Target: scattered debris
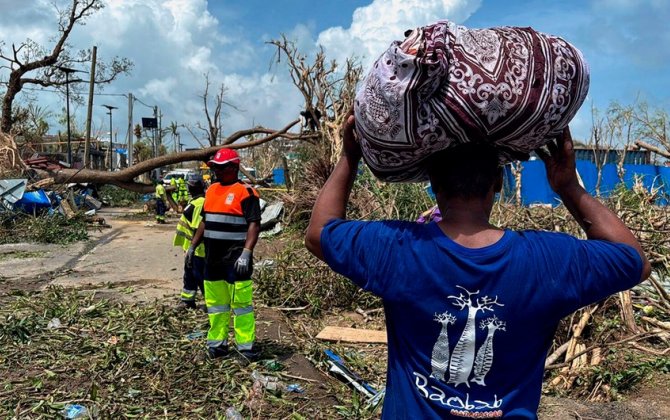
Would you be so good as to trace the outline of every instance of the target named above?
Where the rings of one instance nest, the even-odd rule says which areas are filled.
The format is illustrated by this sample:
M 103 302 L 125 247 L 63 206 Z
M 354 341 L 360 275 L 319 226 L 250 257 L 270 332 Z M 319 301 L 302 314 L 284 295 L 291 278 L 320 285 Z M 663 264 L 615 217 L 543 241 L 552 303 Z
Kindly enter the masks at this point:
M 261 229 L 265 230 L 277 223 L 282 212 L 284 207 L 284 203 L 280 201 L 265 206 L 261 216 Z
M 257 263 L 255 263 L 255 268 L 258 269 L 271 269 L 275 266 L 275 261 L 271 259 L 264 259 Z
M 238 410 L 231 406 L 227 408 L 225 412 L 225 416 L 226 420 L 243 420 L 243 417 Z
M 304 389 L 301 385 L 297 384 L 290 384 L 286 386 L 286 391 L 289 392 L 300 393 L 304 393 L 305 390 Z
M 331 326 L 326 326 L 315 338 L 328 341 L 336 341 L 362 343 L 387 343 L 387 336 L 386 331 L 382 331 L 352 328 Z
M 286 390 L 286 386 L 278 378 L 264 375 L 260 373 L 256 370 L 254 370 L 251 375 L 251 378 L 254 384 L 258 382 L 262 385 L 264 389 L 274 394 L 279 395 L 285 390 Z
M 57 329 L 63 327 L 59 318 L 52 318 L 48 323 L 46 328 L 49 329 Z
M 82 419 L 93 418 L 92 413 L 89 413 L 89 410 L 85 406 L 78 404 L 68 404 L 62 411 L 61 413 L 65 419 Z
M 0 210 L 6 209 L 10 211 L 17 202 L 22 199 L 27 185 L 27 179 L 5 179 L 0 181 Z
M 271 229 L 264 231 L 261 232 L 259 236 L 262 238 L 265 238 L 274 236 L 280 233 L 283 229 L 282 225 L 278 221 Z
M 189 340 L 196 340 L 205 336 L 207 334 L 203 331 L 195 331 L 186 335 L 186 338 Z
M 324 352 L 328 358 L 328 363 L 330 367 L 329 371 L 360 392 L 367 397 L 374 400 L 378 396 L 378 391 L 365 381 L 357 374 L 349 369 L 342 358 L 330 350 L 326 349 Z

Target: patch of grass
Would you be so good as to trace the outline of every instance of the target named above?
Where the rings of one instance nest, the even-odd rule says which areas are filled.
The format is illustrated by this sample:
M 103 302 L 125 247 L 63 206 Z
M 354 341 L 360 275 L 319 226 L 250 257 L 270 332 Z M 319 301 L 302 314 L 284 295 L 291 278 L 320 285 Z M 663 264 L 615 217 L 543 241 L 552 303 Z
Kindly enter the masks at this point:
M 259 396 L 252 386 L 251 372 L 255 369 L 265 375 L 278 376 L 267 370 L 261 362 L 247 365 L 234 356 L 213 360 L 205 358 L 205 335 L 189 336 L 192 332 L 207 330 L 207 316 L 199 311 L 180 311 L 159 303 L 129 304 L 98 299 L 94 293 L 84 294 L 53 287 L 43 292 L 13 296 L 0 306 L 0 418 L 56 418 L 67 403 L 81 404 L 101 418 L 224 418 L 227 407 L 234 406 L 247 418 L 289 418 L 297 412 L 309 418 L 335 418 L 335 409 L 321 404 L 319 398 L 310 398 L 305 395 L 320 395 L 323 391 L 318 385 L 304 384 L 309 394 L 290 394 L 273 395 L 261 389 Z M 264 358 L 276 356 L 269 348 L 260 345 Z M 55 317 L 60 321 L 55 329 L 46 327 Z M 299 351 L 291 345 L 282 347 L 283 351 Z
M 612 353 L 603 365 L 593 368 L 594 379 L 609 385 L 615 394 L 632 390 L 638 384 L 650 376 L 653 372 L 664 373 L 670 373 L 670 358 L 665 357 L 651 358 L 642 358 L 639 354 L 629 353 L 623 355 L 619 353 Z
M 20 259 L 39 258 L 45 255 L 47 253 L 43 251 L 15 251 L 11 252 L 0 254 L 0 261 L 11 259 Z
M 51 215 L 46 214 L 42 215 L 34 216 L 22 213 L 11 213 L 0 221 L 0 244 L 7 243 L 32 242 L 62 244 L 67 244 L 88 239 L 87 224 L 83 215 L 78 215 L 72 219 L 68 219 L 64 216 L 58 213 Z
M 113 185 L 106 185 L 99 189 L 99 196 L 104 203 L 110 207 L 127 207 L 135 205 L 139 203 L 142 196 L 142 194 L 124 189 Z

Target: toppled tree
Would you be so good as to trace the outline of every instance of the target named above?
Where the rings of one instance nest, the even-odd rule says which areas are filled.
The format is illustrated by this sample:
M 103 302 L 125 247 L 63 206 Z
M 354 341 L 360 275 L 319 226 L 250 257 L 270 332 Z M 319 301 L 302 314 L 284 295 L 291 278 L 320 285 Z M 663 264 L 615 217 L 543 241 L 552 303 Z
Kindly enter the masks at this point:
M 35 85 L 46 87 L 64 88 L 66 84 L 66 80 L 70 83 L 82 82 L 80 78 L 67 79 L 66 74 L 62 69 L 67 68 L 91 61 L 91 50 L 84 50 L 74 51 L 67 41 L 75 25 L 83 23 L 89 16 L 103 8 L 104 4 L 102 0 L 71 0 L 68 7 L 60 8 L 58 2 L 53 3 L 59 15 L 58 28 L 55 44 L 50 49 L 29 39 L 18 45 L 12 43 L 11 50 L 7 48 L 4 42 L 0 41 L 0 70 L 5 69 L 9 71 L 8 80 L 2 83 L 6 89 L 2 98 L 2 114 L 0 122 L 0 131 L 11 133 L 15 120 L 13 113 L 13 103 L 17 96 L 26 85 Z M 132 64 L 128 59 L 116 57 L 107 63 L 98 60 L 95 78 L 96 84 L 104 84 L 112 81 L 121 74 L 127 73 L 132 69 Z
M 637 139 L 634 143 L 635 148 L 648 150 L 666 159 L 670 159 L 670 137 L 667 135 L 670 130 L 670 119 L 666 110 L 659 107 L 657 108 L 650 107 L 647 103 L 643 101 L 630 106 L 624 106 L 615 104 L 610 107 L 610 113 L 631 123 L 628 133 L 632 133 Z
M 133 191 L 144 193 L 151 192 L 154 186 L 135 181 L 135 178 L 154 169 L 173 164 L 189 161 L 205 161 L 218 150 L 220 145 L 206 148 L 175 153 L 160 156 L 140 162 L 132 166 L 116 172 L 110 172 L 86 169 L 61 169 L 56 171 L 34 170 L 39 178 L 53 178 L 55 183 L 85 183 L 112 184 Z M 303 137 L 299 134 L 288 133 L 290 129 L 297 124 L 298 120 L 291 122 L 281 129 L 277 130 L 260 127 L 237 131 L 224 139 L 224 143 L 234 150 L 256 146 L 280 138 L 291 140 L 298 140 Z M 236 141 L 255 135 L 264 137 L 258 137 L 251 141 L 232 144 Z

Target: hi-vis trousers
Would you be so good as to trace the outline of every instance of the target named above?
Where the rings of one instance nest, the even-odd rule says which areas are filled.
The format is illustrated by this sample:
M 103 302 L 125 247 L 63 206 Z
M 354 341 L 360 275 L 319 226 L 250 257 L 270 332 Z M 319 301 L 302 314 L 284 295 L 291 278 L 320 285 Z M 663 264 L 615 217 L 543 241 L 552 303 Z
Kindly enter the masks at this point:
M 231 313 L 235 316 L 233 322 L 236 342 L 238 350 L 251 350 L 255 339 L 255 319 L 252 301 L 252 280 L 237 281 L 231 284 L 224 280 L 210 280 L 204 279 L 205 297 L 210 326 L 207 337 L 207 345 L 211 348 L 220 348 L 227 349 L 229 328 Z

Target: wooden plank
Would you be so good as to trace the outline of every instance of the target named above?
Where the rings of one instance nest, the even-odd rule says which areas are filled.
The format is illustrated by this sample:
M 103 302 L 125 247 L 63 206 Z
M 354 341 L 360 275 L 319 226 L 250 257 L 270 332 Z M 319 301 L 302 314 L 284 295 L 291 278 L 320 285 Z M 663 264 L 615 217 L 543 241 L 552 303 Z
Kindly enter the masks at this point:
M 338 341 L 364 343 L 387 343 L 387 336 L 386 331 L 382 331 L 362 329 L 351 328 L 330 326 L 326 326 L 315 338 L 328 341 Z

